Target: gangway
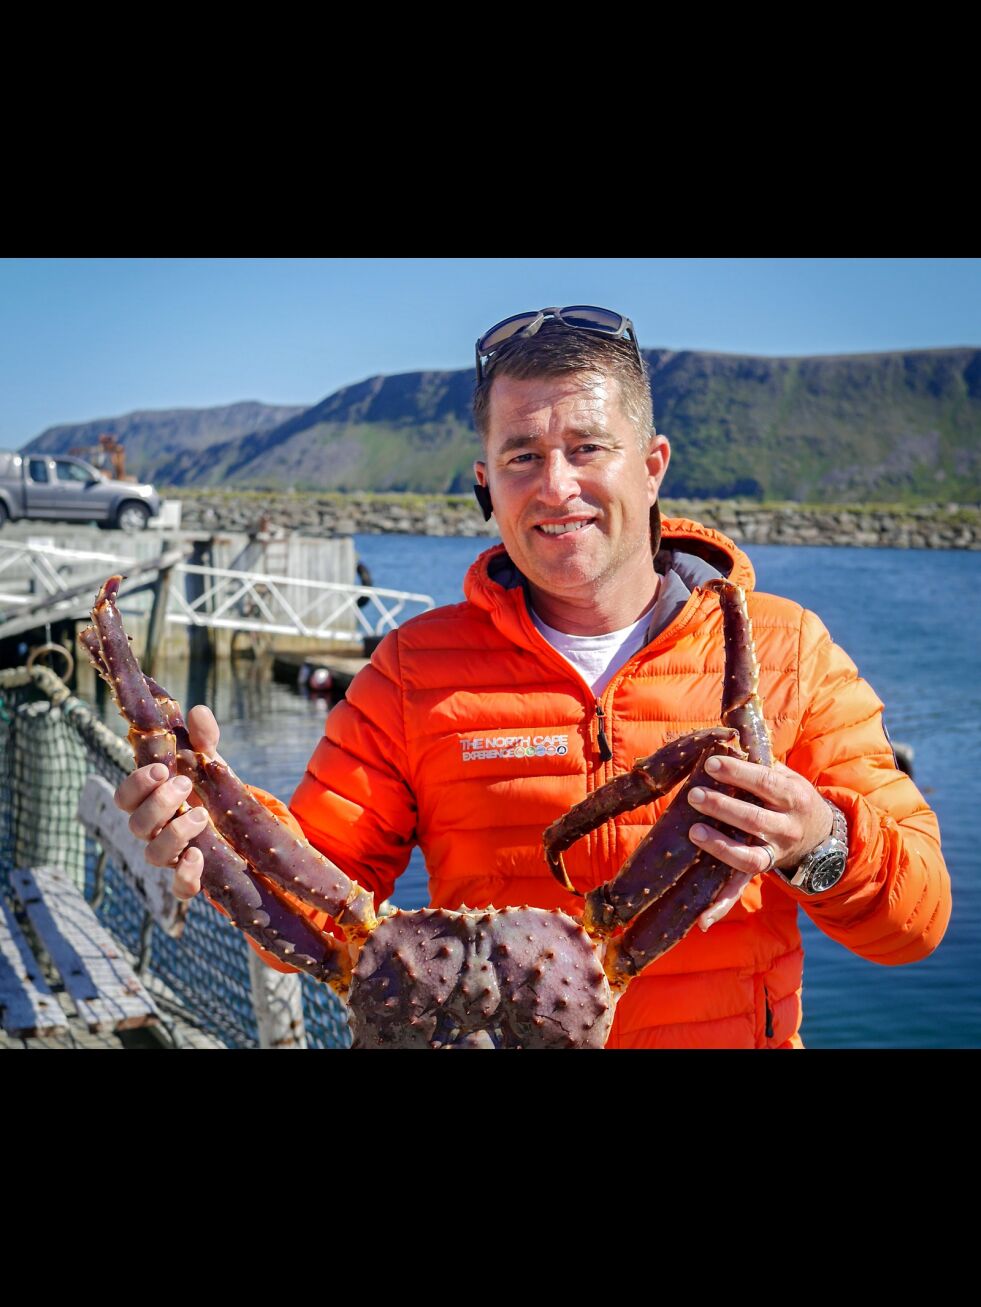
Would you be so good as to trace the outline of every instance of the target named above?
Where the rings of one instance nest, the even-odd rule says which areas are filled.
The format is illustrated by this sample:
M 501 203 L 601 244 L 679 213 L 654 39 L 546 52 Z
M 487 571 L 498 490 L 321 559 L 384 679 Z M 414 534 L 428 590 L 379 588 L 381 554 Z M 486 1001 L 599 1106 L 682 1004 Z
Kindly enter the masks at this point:
M 62 620 L 81 619 L 87 616 L 97 589 L 106 576 L 122 570 L 128 575 L 120 593 L 131 594 L 156 586 L 157 578 L 187 557 L 188 549 L 180 547 L 167 549 L 155 558 L 144 560 L 123 560 L 118 555 L 28 542 L 23 544 L 0 543 L 0 582 L 7 587 L 18 584 L 23 588 L 0 590 L 0 640 Z M 75 580 L 81 573 L 86 579 Z
M 432 610 L 435 601 L 427 595 L 368 586 L 342 584 L 184 563 L 175 572 L 202 577 L 202 590 L 191 602 L 172 584 L 168 603 L 167 620 L 190 625 L 329 640 L 354 639 L 383 634 L 397 626 L 404 612 Z
M 418 593 L 187 563 L 187 547 L 172 547 L 153 559 L 139 561 L 112 554 L 29 542 L 0 546 L 0 640 L 58 620 L 86 618 L 99 585 L 110 574 L 121 572 L 126 576 L 120 596 L 152 588 L 166 621 L 188 626 L 302 637 L 310 640 L 359 641 L 366 636 L 379 636 L 396 627 L 402 618 L 434 608 L 433 597 Z

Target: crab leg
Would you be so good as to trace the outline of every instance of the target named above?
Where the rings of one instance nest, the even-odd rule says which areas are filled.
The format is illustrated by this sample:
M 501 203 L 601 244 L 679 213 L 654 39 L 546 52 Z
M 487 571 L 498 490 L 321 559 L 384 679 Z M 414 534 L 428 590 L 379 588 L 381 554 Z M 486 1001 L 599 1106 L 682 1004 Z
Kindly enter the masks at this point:
M 298 915 L 268 883 L 264 883 L 210 825 L 189 841 L 189 846 L 199 849 L 204 862 L 201 885 L 211 899 L 228 915 L 233 925 L 237 926 L 278 959 L 305 972 L 345 995 L 350 985 L 352 963 L 349 951 L 340 941 L 319 931 L 307 918 Z M 158 745 L 163 735 L 153 728 L 146 736 L 130 730 L 137 767 L 161 761 L 176 775 L 174 748 L 168 753 Z M 78 635 L 96 670 L 109 685 L 120 704 L 119 681 L 109 672 L 96 629 L 89 627 Z M 162 708 L 161 699 L 178 707 L 154 682 L 147 686 L 161 710 L 161 725 L 175 729 Z M 182 720 L 177 730 L 186 733 Z
M 692 816 L 687 796 L 695 785 L 736 796 L 735 788 L 721 784 L 705 773 L 705 762 L 713 755 L 740 757 L 769 766 L 773 756 L 758 693 L 759 671 L 744 594 L 739 586 L 720 578 L 708 586 L 718 592 L 722 612 L 725 659 L 721 728 L 695 733 L 671 744 L 570 811 L 545 832 L 546 857 L 556 876 L 570 889 L 560 855 L 575 839 L 611 816 L 627 810 L 641 780 L 650 777 L 652 790 L 663 780 L 662 794 L 690 770 L 697 740 L 698 764 L 665 812 L 616 876 L 586 895 L 582 923 L 593 937 L 609 936 L 622 925 L 628 928 L 607 944 L 605 965 L 612 984 L 621 989 L 629 978 L 684 937 L 700 915 L 715 900 L 733 874 L 732 868 L 695 847 L 688 837 Z M 746 834 L 726 828 L 726 834 L 745 840 Z
M 607 942 L 603 963 L 612 989 L 619 993 L 634 976 L 680 941 L 691 929 L 700 915 L 710 907 L 734 873 L 733 868 L 702 850 L 694 849 L 695 856 L 685 874 L 677 879 L 618 936 Z M 737 757 L 745 755 L 738 746 L 716 750 L 716 754 Z M 728 826 L 720 826 L 722 833 L 745 840 L 745 833 Z M 737 793 L 735 787 L 716 783 L 712 786 L 733 798 Z M 682 816 L 687 828 L 691 818 L 690 812 Z
M 251 868 L 210 825 L 189 843 L 200 851 L 204 860 L 203 887 L 233 922 L 274 955 L 344 993 L 349 986 L 352 963 L 348 946 L 321 931 L 283 900 L 276 887 L 250 875 Z M 176 702 L 154 682 L 146 681 L 130 648 L 114 604 L 120 578 L 111 578 L 102 589 L 93 614 L 98 625 L 79 634 L 98 673 L 107 681 L 124 717 L 131 722 L 129 735 L 138 766 L 163 761 L 173 773 L 178 769 L 179 755 L 188 751 L 187 733 Z
M 738 730 L 742 747 L 750 761 L 766 766 L 772 765 L 772 748 L 758 693 L 759 667 L 743 590 L 733 582 L 720 578 L 707 583 L 707 588 L 718 592 L 722 611 L 725 654 L 722 719 L 725 725 Z
M 685 876 L 672 885 L 620 935 L 607 942 L 604 965 L 612 989 L 616 992 L 622 990 L 636 974 L 679 942 L 690 930 L 701 913 L 711 906 L 733 873 L 732 868 L 701 851 Z
M 712 754 L 742 757 L 767 766 L 772 762 L 772 752 L 758 693 L 759 669 L 744 593 L 736 584 L 721 578 L 706 587 L 718 593 L 723 619 L 725 662 L 721 717 L 730 735 L 737 733 L 741 748 L 720 741 L 709 744 L 689 780 L 614 879 L 587 894 L 582 923 L 591 933 L 603 935 L 632 920 L 641 910 L 655 902 L 699 861 L 703 867 L 697 885 L 706 887 L 702 893 L 679 891 L 665 908 L 666 920 L 681 902 L 700 902 L 709 884 L 718 880 L 719 872 L 706 877 L 702 854 L 687 837 L 692 817 L 687 794 L 696 785 L 736 796 L 736 790 L 718 783 L 704 771 L 704 763 Z M 745 833 L 728 832 L 746 840 Z M 716 895 L 721 891 L 724 880 L 716 886 Z M 671 938 L 672 930 L 667 930 L 664 938 Z
M 619 936 L 608 943 L 604 964 L 613 987 L 620 991 L 632 976 L 681 941 L 701 914 L 713 903 L 735 872 L 730 866 L 700 850 L 686 874 L 676 880 Z M 738 731 L 741 748 L 717 747 L 707 752 L 748 757 L 749 761 L 764 765 L 772 764 L 772 749 L 758 693 L 759 669 L 744 593 L 736 584 L 722 578 L 710 582 L 708 588 L 718 592 L 722 611 L 725 652 L 722 722 Z M 617 886 L 619 878 L 589 895 L 608 900 Z M 724 833 L 742 840 L 758 841 L 731 827 L 721 827 Z M 733 797 L 735 788 L 717 784 L 709 786 Z M 685 799 L 695 777 L 676 799 Z M 687 826 L 691 813 L 682 813 L 682 820 Z M 630 868 L 629 860 L 620 875 Z M 748 797 L 742 790 L 739 797 Z
M 649 803 L 669 791 L 687 775 L 708 745 L 727 743 L 735 738 L 734 728 L 714 727 L 696 731 L 672 741 L 650 756 L 637 760 L 631 771 L 615 778 L 569 810 L 547 828 L 543 835 L 547 862 L 554 875 L 566 889 L 578 894 L 568 877 L 561 854 L 582 837 L 612 818 Z
M 265 925 L 264 938 L 259 938 L 252 929 L 248 931 L 262 946 L 290 964 L 309 971 L 317 979 L 330 984 L 341 994 L 346 994 L 350 984 L 352 961 L 349 949 L 332 936 L 322 932 L 285 900 L 277 886 L 241 857 L 211 824 L 203 834 L 190 842 L 206 856 L 206 869 L 211 858 L 216 858 L 218 864 L 213 871 L 233 868 L 243 882 L 247 903 L 270 919 L 266 923 L 253 912 L 251 926 Z M 146 684 L 157 703 L 164 721 L 174 733 L 177 746 L 177 772 L 184 753 L 193 753 L 188 732 L 177 701 L 151 677 L 146 675 Z M 302 966 L 303 951 L 313 949 L 313 967 Z M 212 899 L 220 900 L 211 885 L 202 878 L 202 883 Z M 233 926 L 241 924 L 230 911 Z
M 372 896 L 304 841 L 287 832 L 225 764 L 187 748 L 176 749 L 176 770 L 190 778 L 216 827 L 230 845 L 276 885 L 308 903 L 327 912 L 349 935 L 364 938 L 375 924 Z M 108 668 L 118 688 L 126 694 L 124 716 L 133 723 L 131 730 L 157 728 L 164 731 L 158 708 L 124 632 L 114 600 L 121 577 L 110 578 L 104 585 L 92 612 Z
M 585 895 L 583 926 L 594 936 L 611 934 L 618 926 L 625 925 L 669 890 L 700 858 L 701 852 L 687 837 L 693 818 L 687 795 L 695 785 L 735 795 L 733 788 L 721 784 L 705 771 L 705 764 L 709 757 L 720 755 L 743 757 L 743 751 L 730 741 L 711 744 L 703 751 L 693 772 L 657 822 L 623 865 L 616 877 Z

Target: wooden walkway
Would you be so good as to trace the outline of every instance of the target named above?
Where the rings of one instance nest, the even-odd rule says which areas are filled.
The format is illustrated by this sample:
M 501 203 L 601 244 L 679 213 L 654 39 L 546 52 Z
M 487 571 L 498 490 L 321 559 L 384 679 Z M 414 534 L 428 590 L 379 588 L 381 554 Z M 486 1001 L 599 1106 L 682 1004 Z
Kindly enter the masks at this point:
M 42 1036 L 16 1037 L 7 1035 L 0 1026 L 0 1049 L 224 1049 L 226 1045 L 196 1025 L 169 987 L 152 974 L 144 975 L 143 984 L 152 996 L 162 1019 L 155 1025 L 114 1033 L 92 1034 L 55 972 L 46 969 L 45 978 L 65 1016 L 67 1030 L 61 1034 Z M 116 943 L 131 965 L 136 965 L 136 958 Z

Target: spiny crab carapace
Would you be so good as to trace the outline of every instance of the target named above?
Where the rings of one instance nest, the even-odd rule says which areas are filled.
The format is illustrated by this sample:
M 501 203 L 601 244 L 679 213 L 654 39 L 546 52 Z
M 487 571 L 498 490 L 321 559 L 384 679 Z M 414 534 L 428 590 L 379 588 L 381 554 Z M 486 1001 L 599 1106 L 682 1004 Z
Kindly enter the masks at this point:
M 137 767 L 159 762 L 190 780 L 210 819 L 207 827 L 189 842 L 204 855 L 203 889 L 240 929 L 277 958 L 332 986 L 348 1003 L 355 1048 L 603 1047 L 608 1037 L 616 1001 L 634 975 L 678 942 L 723 889 L 733 870 L 692 845 L 686 834 L 692 817 L 686 794 L 694 784 L 734 794 L 704 772 L 711 754 L 728 754 L 769 765 L 770 745 L 757 692 L 758 670 L 743 592 L 729 581 L 712 581 L 722 605 L 726 656 L 721 725 L 672 741 L 577 805 L 544 832 L 545 857 L 557 878 L 570 890 L 561 853 L 600 823 L 649 802 L 690 778 L 616 876 L 586 895 L 582 922 L 558 910 L 518 907 L 401 912 L 377 920 L 371 895 L 267 810 L 224 762 L 193 750 L 178 703 L 151 677 L 144 675 L 129 643 L 115 602 L 121 578 L 114 575 L 101 588 L 92 611 L 93 623 L 78 637 L 126 718 Z M 328 913 L 344 933 L 344 941 L 316 929 L 286 898 L 284 891 Z

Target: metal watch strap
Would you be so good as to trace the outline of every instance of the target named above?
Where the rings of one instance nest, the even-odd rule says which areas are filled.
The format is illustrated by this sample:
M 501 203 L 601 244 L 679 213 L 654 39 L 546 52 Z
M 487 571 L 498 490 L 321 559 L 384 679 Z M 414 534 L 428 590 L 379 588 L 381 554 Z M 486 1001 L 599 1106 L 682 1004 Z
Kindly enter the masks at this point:
M 777 869 L 780 876 L 791 886 L 809 894 L 819 893 L 835 884 L 843 875 L 848 854 L 848 827 L 844 813 L 833 803 L 825 797 L 826 802 L 831 810 L 833 821 L 831 834 L 814 849 L 803 857 L 801 861 L 793 871 Z M 821 880 L 825 880 L 829 871 L 834 877 L 818 886 L 812 886 L 812 875 L 819 866 L 824 870 Z
M 830 838 L 834 838 L 844 845 L 847 851 L 849 838 L 847 820 L 844 813 L 831 801 L 825 797 L 825 801 L 831 809 L 833 818 L 833 825 Z

